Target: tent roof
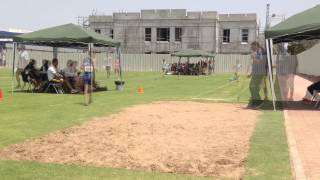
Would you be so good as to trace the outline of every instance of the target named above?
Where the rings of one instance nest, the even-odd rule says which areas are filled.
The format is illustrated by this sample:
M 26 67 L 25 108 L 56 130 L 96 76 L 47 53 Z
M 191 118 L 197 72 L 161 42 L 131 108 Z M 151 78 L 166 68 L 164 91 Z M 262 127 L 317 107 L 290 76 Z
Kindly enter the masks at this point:
M 186 49 L 187 50 L 182 50 L 175 53 L 171 54 L 172 56 L 181 57 L 214 57 L 214 54 L 212 54 L 202 50 Z
M 265 35 L 267 39 L 271 38 L 273 39 L 275 43 L 285 42 L 289 42 L 293 41 L 306 39 L 307 40 L 316 39 L 320 39 L 320 5 L 317 5 L 317 6 L 297 14 L 293 16 L 271 28 L 267 30 L 266 29 Z
M 115 47 L 120 46 L 120 43 L 108 37 L 89 30 L 87 30 L 79 26 L 72 24 L 66 24 L 64 25 L 58 26 L 45 29 L 21 35 L 14 37 L 14 41 L 16 42 L 33 45 L 47 46 L 56 47 L 86 47 L 88 43 L 92 43 L 96 46 L 101 47 Z
M 0 38 L 11 38 L 17 35 L 20 35 L 22 33 L 17 33 L 6 31 L 0 31 Z

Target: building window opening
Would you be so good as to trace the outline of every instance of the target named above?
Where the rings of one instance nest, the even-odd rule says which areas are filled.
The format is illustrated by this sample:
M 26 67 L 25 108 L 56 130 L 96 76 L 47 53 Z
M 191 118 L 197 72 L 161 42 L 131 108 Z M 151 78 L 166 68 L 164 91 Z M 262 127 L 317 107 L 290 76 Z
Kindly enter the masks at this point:
M 101 34 L 101 29 L 95 29 L 94 31 L 97 33 Z
M 113 40 L 114 36 L 114 30 L 112 29 L 110 29 L 110 38 L 112 38 Z
M 230 43 L 230 29 L 224 29 L 223 32 L 223 43 Z
M 157 28 L 157 41 L 165 41 L 169 42 L 170 40 L 170 28 Z
M 181 42 L 182 40 L 182 28 L 175 28 L 175 41 L 177 42 Z
M 145 28 L 145 41 L 151 41 L 152 37 L 152 33 L 151 28 Z
M 249 35 L 249 29 L 242 29 L 241 33 L 242 39 L 242 41 L 240 42 L 244 43 L 248 43 Z

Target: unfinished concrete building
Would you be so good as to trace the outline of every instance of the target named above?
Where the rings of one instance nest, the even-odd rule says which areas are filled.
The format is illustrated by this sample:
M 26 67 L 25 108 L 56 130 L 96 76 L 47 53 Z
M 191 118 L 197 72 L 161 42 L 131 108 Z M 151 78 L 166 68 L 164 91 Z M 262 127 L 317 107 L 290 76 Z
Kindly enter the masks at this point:
M 189 48 L 200 49 L 215 53 L 238 53 L 245 54 L 250 52 L 250 43 L 258 39 L 257 18 L 256 14 L 219 14 L 215 11 L 193 12 L 188 12 L 184 9 L 166 9 L 162 10 L 142 10 L 136 13 L 113 13 L 113 15 L 93 15 L 89 17 L 89 28 L 97 32 L 111 37 L 121 42 L 123 53 L 143 53 L 147 54 L 156 53 L 160 54 L 173 52 Z

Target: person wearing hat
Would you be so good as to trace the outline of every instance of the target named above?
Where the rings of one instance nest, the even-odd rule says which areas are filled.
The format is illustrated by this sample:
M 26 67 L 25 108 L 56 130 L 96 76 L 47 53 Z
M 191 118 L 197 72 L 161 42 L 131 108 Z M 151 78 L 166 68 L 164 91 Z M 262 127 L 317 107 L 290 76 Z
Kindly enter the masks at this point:
M 20 78 L 21 74 L 26 66 L 27 66 L 30 60 L 28 52 L 27 52 L 25 47 L 24 45 L 20 45 L 18 48 L 18 58 L 16 74 L 17 85 L 16 88 L 21 88 Z

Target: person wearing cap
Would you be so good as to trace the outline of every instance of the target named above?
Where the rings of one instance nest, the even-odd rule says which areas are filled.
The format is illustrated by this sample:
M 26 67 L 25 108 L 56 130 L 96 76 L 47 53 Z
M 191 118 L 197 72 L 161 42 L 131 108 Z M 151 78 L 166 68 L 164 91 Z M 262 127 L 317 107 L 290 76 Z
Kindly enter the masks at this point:
M 25 47 L 24 45 L 20 45 L 18 48 L 18 59 L 16 73 L 16 78 L 17 84 L 16 88 L 21 88 L 21 84 L 20 79 L 21 74 L 26 66 L 27 66 L 30 60 L 28 52 L 27 52 Z M 25 83 L 24 84 L 25 86 Z

